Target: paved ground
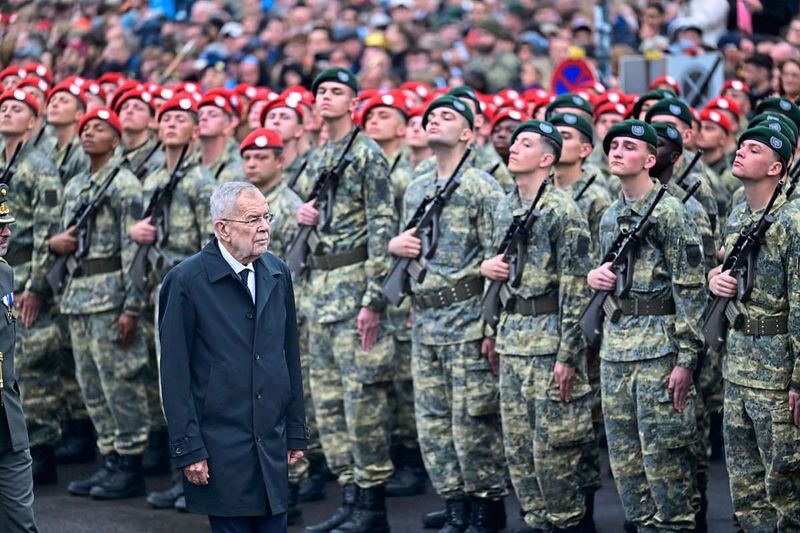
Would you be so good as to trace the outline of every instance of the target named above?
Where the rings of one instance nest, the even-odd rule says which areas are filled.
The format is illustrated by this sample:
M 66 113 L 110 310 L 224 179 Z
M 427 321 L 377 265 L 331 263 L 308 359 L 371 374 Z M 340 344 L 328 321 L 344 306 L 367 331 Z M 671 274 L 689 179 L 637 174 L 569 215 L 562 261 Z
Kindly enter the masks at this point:
M 59 468 L 60 485 L 36 489 L 35 513 L 40 530 L 45 533 L 189 533 L 208 531 L 207 520 L 203 517 L 168 511 L 151 510 L 143 498 L 114 502 L 99 502 L 88 499 L 72 497 L 66 492 L 65 485 L 67 481 L 89 474 L 93 471 L 93 464 Z M 429 489 L 426 495 L 408 498 L 395 498 L 388 501 L 391 525 L 393 533 L 422 531 L 420 517 L 423 513 L 439 508 L 443 502 Z M 714 533 L 734 532 L 731 519 L 732 512 L 724 464 L 717 461 L 711 465 L 709 496 L 709 532 Z M 595 519 L 599 533 L 618 533 L 622 531 L 622 510 L 611 479 L 606 474 L 603 488 L 597 495 Z M 310 524 L 326 518 L 339 502 L 339 491 L 334 482 L 327 486 L 328 501 L 304 505 L 304 522 Z M 518 504 L 512 496 L 506 500 L 509 523 L 508 531 L 521 524 Z M 156 490 L 169 486 L 169 477 L 148 478 L 148 489 Z M 302 527 L 292 527 L 289 532 L 301 533 Z M 0 522 L 0 533 L 6 529 Z M 604 463 L 604 473 L 609 470 Z

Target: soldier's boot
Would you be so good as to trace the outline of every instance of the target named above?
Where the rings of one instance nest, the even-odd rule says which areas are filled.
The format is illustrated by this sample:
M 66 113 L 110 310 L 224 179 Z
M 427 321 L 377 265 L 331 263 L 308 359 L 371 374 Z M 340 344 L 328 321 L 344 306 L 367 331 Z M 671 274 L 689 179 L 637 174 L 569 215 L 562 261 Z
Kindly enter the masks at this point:
M 55 448 L 50 445 L 38 445 L 30 448 L 32 460 L 32 473 L 34 485 L 38 486 L 57 483 L 57 469 L 55 457 Z
M 469 526 L 466 530 L 466 533 L 496 533 L 500 530 L 506 528 L 506 514 L 503 500 L 493 500 L 471 497 L 470 500 L 470 513 Z
M 581 520 L 577 525 L 565 528 L 555 527 L 552 529 L 552 533 L 596 533 L 596 529 L 592 517 L 586 512 Z
M 447 521 L 447 508 L 442 509 L 424 514 L 422 518 L 423 527 L 426 529 L 438 529 L 443 528 Z
M 325 500 L 325 489 L 326 473 L 325 462 L 324 458 L 316 458 L 310 460 L 308 475 L 305 479 L 301 480 L 299 486 L 298 501 L 304 503 Z
M 723 417 L 722 413 L 711 413 L 709 423 L 710 459 L 715 461 L 724 458 L 724 442 L 722 434 Z
M 287 514 L 287 525 L 295 525 L 301 521 L 302 517 L 302 510 L 299 505 L 298 495 L 299 489 L 299 484 L 289 483 L 288 505 Z
M 470 513 L 470 504 L 468 499 L 464 498 L 458 499 L 449 499 L 445 501 L 446 506 L 445 511 L 446 517 L 446 521 L 438 533 L 462 533 L 469 527 Z
M 401 446 L 398 450 L 398 466 L 393 475 L 386 484 L 386 495 L 390 497 L 400 497 L 417 495 L 425 493 L 427 477 L 419 448 L 411 449 Z
M 178 478 L 177 479 L 173 478 L 173 483 L 170 487 L 163 491 L 156 491 L 152 492 L 148 495 L 146 500 L 148 504 L 157 509 L 173 509 L 177 500 L 184 495 L 184 491 L 182 479 Z
M 149 432 L 148 443 L 143 455 L 143 471 L 146 476 L 152 476 L 165 474 L 170 471 L 170 456 L 167 429 L 157 429 Z
M 174 504 L 175 509 L 179 511 L 180 512 L 188 512 L 187 509 L 185 496 L 181 495 L 175 502 L 175 506 Z
M 71 419 L 67 420 L 62 423 L 62 436 L 55 450 L 55 459 L 58 464 L 80 463 L 94 461 L 96 457 L 95 436 L 94 428 L 90 419 L 87 418 L 83 419 Z
M 335 529 L 331 533 L 390 533 L 385 503 L 385 485 L 378 486 L 359 490 L 359 496 L 352 514 L 350 518 Z
M 119 456 L 114 452 L 103 456 L 103 460 L 101 468 L 88 478 L 81 480 L 77 480 L 70 482 L 67 486 L 67 490 L 72 494 L 78 496 L 89 496 L 92 488 L 101 483 L 111 476 L 116 472 L 119 460 Z
M 695 533 L 706 533 L 708 529 L 707 526 L 707 517 L 708 501 L 706 493 L 708 481 L 707 473 L 702 473 L 697 475 L 697 484 L 700 495 L 700 506 L 695 515 Z
M 355 506 L 358 499 L 359 489 L 355 483 L 348 483 L 342 489 L 342 503 L 336 510 L 332 516 L 326 520 L 318 524 L 307 526 L 304 530 L 310 533 L 325 533 L 333 530 L 348 520 L 352 514 Z
M 90 494 L 92 498 L 104 500 L 113 500 L 141 496 L 145 495 L 145 483 L 142 465 L 142 455 L 121 455 L 116 470 L 102 482 L 91 489 Z

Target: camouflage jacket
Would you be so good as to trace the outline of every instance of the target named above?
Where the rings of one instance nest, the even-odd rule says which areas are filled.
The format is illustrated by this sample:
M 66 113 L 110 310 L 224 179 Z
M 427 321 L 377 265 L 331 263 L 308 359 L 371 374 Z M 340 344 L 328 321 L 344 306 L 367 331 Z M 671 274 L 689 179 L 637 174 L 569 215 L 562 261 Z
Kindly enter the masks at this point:
M 591 250 L 594 264 L 599 261 L 599 234 L 600 222 L 605 211 L 610 206 L 612 201 L 610 196 L 603 184 L 603 178 L 599 173 L 591 174 L 584 172 L 578 180 L 564 190 L 576 203 L 580 211 L 587 219 L 592 245 Z M 594 175 L 594 181 L 588 182 Z
M 677 354 L 679 365 L 693 369 L 703 346 L 698 327 L 700 323 L 706 295 L 700 240 L 686 220 L 684 205 L 670 195 L 665 195 L 653 213 L 658 222 L 648 235 L 644 245 L 637 251 L 631 292 L 628 298 L 647 300 L 674 299 L 676 314 L 659 316 L 623 316 L 615 323 L 605 318 L 600 358 L 610 361 L 635 361 L 661 357 L 672 353 Z M 615 200 L 602 218 L 600 230 L 601 254 L 605 256 L 621 229 L 630 230 L 639 222 L 656 195 L 658 187 L 654 187 L 643 198 L 630 203 L 623 198 Z
M 773 390 L 787 390 L 790 381 L 800 385 L 800 309 L 797 298 L 800 293 L 800 205 L 796 202 L 787 202 L 782 194 L 775 203 L 771 213 L 776 218 L 762 241 L 756 257 L 756 268 L 753 290 L 747 303 L 735 302 L 737 307 L 747 318 L 756 319 L 788 315 L 788 334 L 753 336 L 747 336 L 730 327 L 727 336 L 727 353 L 724 359 L 723 377 L 730 382 L 753 388 Z M 742 228 L 751 227 L 760 219 L 764 209 L 752 212 L 745 202 L 736 207 L 729 217 L 725 229 L 725 239 L 726 249 L 731 249 Z
M 515 53 L 507 52 L 499 52 L 501 53 L 482 54 L 473 56 L 466 65 L 465 70 L 476 71 L 482 72 L 486 77 L 488 92 L 496 93 L 505 88 L 515 85 L 518 79 L 520 70 L 520 62 Z
M 217 184 L 233 181 L 241 181 L 244 177 L 244 172 L 242 159 L 238 153 L 232 154 L 227 151 L 223 151 L 221 155 L 211 164 L 207 168 L 208 172 Z
M 298 210 L 303 203 L 299 196 L 287 187 L 286 183 L 282 180 L 268 191 L 263 191 L 271 212 L 275 215 L 271 230 L 270 249 L 275 256 L 284 259 L 288 248 L 297 233 L 298 226 L 296 216 Z
M 567 191 L 556 189 L 549 183 L 537 207 L 542 214 L 534 223 L 526 243 L 525 256 L 521 258 L 522 276 L 518 287 L 509 286 L 514 297 L 527 299 L 553 295 L 558 297 L 559 309 L 557 313 L 534 316 L 526 316 L 504 311 L 498 324 L 496 349 L 500 354 L 523 355 L 542 355 L 555 354 L 558 361 L 573 367 L 581 365 L 585 344 L 579 325 L 580 315 L 588 303 L 589 292 L 586 280 L 590 265 L 591 240 L 588 225 L 584 216 Z M 524 217 L 532 201 L 522 199 L 516 191 L 502 199 L 496 209 L 493 248 L 498 249 L 513 219 Z
M 43 153 L 28 142 L 22 148 L 6 180 L 10 190 L 9 197 L 9 207 L 16 220 L 6 258 L 14 267 L 15 286 L 14 290 L 18 293 L 29 291 L 41 295 L 47 288 L 45 276 L 51 258 L 48 243 L 49 238 L 58 231 L 61 211 L 61 200 L 63 188 L 55 166 Z M 0 168 L 5 168 L 6 163 L 5 150 L 0 155 Z M 23 257 L 30 255 L 31 260 L 17 261 L 14 256 Z
M 308 280 L 311 313 L 309 318 L 322 323 L 330 323 L 354 317 L 363 306 L 383 312 L 385 301 L 380 287 L 390 265 L 387 246 L 397 227 L 397 214 L 393 206 L 392 187 L 388 174 L 388 164 L 379 146 L 361 131 L 349 152 L 355 159 L 346 169 L 338 184 L 333 201 L 332 219 L 327 229 L 317 228 L 320 244 L 316 255 L 338 254 L 366 246 L 368 260 L 330 270 L 312 270 Z M 308 163 L 305 174 L 316 179 L 325 169 L 332 168 L 337 162 L 349 139 L 349 134 L 335 142 L 328 142 L 316 151 L 314 159 Z
M 719 218 L 719 208 L 717 203 L 717 199 L 711 187 L 711 180 L 708 174 L 707 170 L 702 161 L 698 161 L 693 169 L 680 185 L 686 191 L 690 190 L 698 180 L 701 184 L 699 188 L 695 193 L 693 197 L 703 206 L 709 219 L 715 239 L 718 243 L 721 233 L 721 228 L 722 222 Z M 684 149 L 683 156 L 679 163 L 675 166 L 673 174 L 673 180 L 678 180 L 686 167 L 693 158 L 694 154 Z
M 709 179 L 709 184 L 717 202 L 718 212 L 718 218 L 722 226 L 731 208 L 731 195 L 722 179 L 722 174 L 730 169 L 727 157 L 723 157 L 720 161 L 712 165 L 705 165 L 707 175 Z
M 301 180 L 298 174 L 305 163 L 307 170 L 308 164 L 305 162 L 310 160 L 313 156 L 313 148 L 304 154 L 299 154 L 288 164 L 284 166 L 282 173 L 282 182 L 288 185 L 292 184 L 292 190 L 296 193 L 303 199 L 308 195 L 306 194 L 305 196 L 300 193 L 298 185 Z
M 392 158 L 389 176 L 392 184 L 396 213 L 402 213 L 403 196 L 414 176 L 406 150 L 401 150 Z M 411 308 L 410 299 L 406 298 L 399 306 L 389 306 L 387 310 L 387 317 L 389 328 L 396 339 L 403 341 L 411 340 L 411 329 L 408 324 L 408 318 Z M 407 221 L 398 217 L 398 226 L 395 233 L 402 231 Z
M 80 138 L 76 135 L 65 145 L 59 148 L 56 143 L 52 143 L 52 152 L 45 154 L 56 166 L 60 180 L 65 185 L 75 176 L 81 173 L 88 171 L 90 166 L 90 160 L 82 148 Z
M 480 276 L 480 265 L 482 261 L 495 255 L 496 250 L 492 243 L 497 205 L 503 197 L 502 190 L 494 179 L 479 169 L 466 166 L 461 171 L 460 184 L 442 211 L 438 247 L 432 258 L 421 260 L 421 264 L 427 268 L 427 274 L 422 284 L 411 283 L 413 295 L 422 295 L 453 287 L 462 280 Z M 483 335 L 483 323 L 481 316 L 480 295 L 442 308 L 414 309 L 413 338 L 419 342 L 430 345 L 442 345 L 459 343 L 480 339 Z M 424 199 L 435 194 L 437 187 L 443 186 L 448 176 L 437 179 L 436 169 L 415 179 L 409 186 L 404 197 L 403 220 L 409 220 Z
M 584 162 L 583 171 L 589 175 L 599 173 L 598 179 L 600 184 L 606 188 L 612 201 L 618 197 L 621 189 L 619 179 L 611 174 L 608 164 L 607 157 L 603 150 L 602 141 L 596 140 L 593 150 Z
M 143 308 L 143 294 L 133 284 L 128 274 L 137 246 L 129 234 L 130 227 L 137 222 L 142 210 L 142 187 L 139 180 L 123 166 L 119 158 L 114 157 L 95 173 L 83 172 L 72 178 L 64 190 L 64 206 L 61 221 L 61 231 L 65 230 L 81 205 L 91 200 L 116 167 L 120 168 L 107 190 L 94 220 L 87 253 L 81 262 L 120 259 L 122 268 L 118 271 L 74 278 L 68 276 L 60 305 L 62 314 L 94 314 L 109 311 L 120 311 L 133 316 L 138 316 Z
M 675 183 L 671 181 L 667 185 L 668 189 L 668 193 L 683 203 L 689 231 L 694 233 L 700 238 L 704 259 L 704 266 L 706 273 L 717 266 L 717 262 L 716 253 L 719 247 L 714 237 L 711 227 L 710 221 L 704 208 L 694 196 L 683 202 L 687 192 Z
M 502 188 L 507 193 L 515 190 L 515 183 L 513 177 L 494 150 L 481 146 L 477 143 L 473 143 L 473 151 L 464 163 L 464 167 L 472 167 L 482 171 L 490 175 Z M 414 170 L 414 175 L 418 177 L 431 172 L 435 172 L 437 166 L 434 155 L 422 161 Z
M 151 138 L 140 146 L 127 150 L 122 149 L 121 154 L 122 161 L 126 168 L 135 174 L 141 182 L 149 175 L 165 167 L 165 154 L 162 147 L 153 151 L 159 141 Z
M 180 261 L 198 252 L 214 236 L 213 225 L 210 216 L 209 203 L 215 184 L 212 177 L 205 168 L 201 166 L 197 152 L 190 152 L 183 164 L 184 175 L 175 188 L 170 205 L 167 230 L 168 235 L 167 244 L 159 248 L 164 258 L 163 267 L 152 274 L 155 284 L 160 283 L 166 273 Z M 144 206 L 146 210 L 156 188 L 166 186 L 171 175 L 165 166 L 145 179 L 143 185 Z

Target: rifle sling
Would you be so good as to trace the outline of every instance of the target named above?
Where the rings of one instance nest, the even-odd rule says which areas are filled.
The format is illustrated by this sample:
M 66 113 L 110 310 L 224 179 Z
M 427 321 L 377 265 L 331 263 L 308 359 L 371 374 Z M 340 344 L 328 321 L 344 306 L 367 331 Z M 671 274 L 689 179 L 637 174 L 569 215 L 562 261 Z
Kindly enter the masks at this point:
M 31 261 L 32 257 L 32 248 L 25 248 L 21 249 L 15 250 L 13 252 L 9 252 L 4 258 L 8 264 L 12 267 L 16 267 L 22 265 Z
M 115 257 L 113 258 L 108 258 L 88 260 L 83 261 L 78 270 L 73 274 L 72 278 L 77 278 L 110 273 L 121 271 L 122 268 L 121 257 Z
M 334 270 L 346 266 L 366 261 L 368 258 L 368 253 L 366 245 L 363 245 L 348 251 L 334 254 L 320 255 L 313 255 L 309 257 L 309 267 L 313 270 Z
M 511 303 L 507 306 L 506 311 L 510 314 L 516 314 L 526 316 L 535 316 L 553 314 L 557 313 L 559 309 L 558 293 L 552 293 L 541 296 L 532 298 L 521 298 L 517 297 L 513 299 Z
M 675 304 L 673 299 L 667 299 L 654 300 L 636 299 L 617 299 L 616 302 L 622 314 L 629 316 L 662 316 L 675 314 Z
M 775 317 L 766 317 L 758 319 L 754 318 L 746 318 L 743 322 L 741 328 L 737 329 L 743 334 L 749 336 L 768 336 L 786 334 L 788 333 L 788 314 Z
M 467 300 L 473 297 L 482 294 L 483 290 L 484 281 L 482 277 L 471 277 L 459 281 L 455 286 L 426 294 L 413 296 L 413 304 L 415 308 L 420 309 L 440 308 L 450 306 L 451 304 Z

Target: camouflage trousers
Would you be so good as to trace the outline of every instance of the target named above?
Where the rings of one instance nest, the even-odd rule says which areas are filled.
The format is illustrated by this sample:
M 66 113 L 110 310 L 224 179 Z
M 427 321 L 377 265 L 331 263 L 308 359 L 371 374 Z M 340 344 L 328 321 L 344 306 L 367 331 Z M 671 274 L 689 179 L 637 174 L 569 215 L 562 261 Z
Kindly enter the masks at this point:
M 160 387 L 160 343 L 158 337 L 158 320 L 153 309 L 147 309 L 140 317 L 141 327 L 140 325 L 141 334 L 145 342 L 148 355 L 148 360 L 143 373 L 143 381 L 145 388 L 149 416 L 151 424 L 150 430 L 166 431 L 166 422 L 162 403 Z
M 309 436 L 308 444 L 303 458 L 293 465 L 289 466 L 289 483 L 297 484 L 308 475 L 311 461 L 324 457 L 319 437 L 319 432 L 317 427 L 311 392 L 309 369 L 308 340 L 308 320 L 299 315 L 298 326 L 301 368 L 303 379 L 303 389 L 306 419 Z
M 692 447 L 697 439 L 695 411 L 695 389 L 691 387 L 684 410 L 681 414 L 674 409 L 672 397 L 668 390 L 668 381 L 676 359 L 673 354 L 659 358 L 628 362 L 601 361 L 602 405 L 608 442 L 609 457 L 617 491 L 620 496 L 627 519 L 636 525 L 640 532 L 686 530 L 694 529 L 695 506 L 699 499 L 695 482 L 696 469 Z
M 549 530 L 552 526 L 567 528 L 578 524 L 585 512 L 585 498 L 582 474 L 583 448 L 590 443 L 596 448 L 591 415 L 591 388 L 583 371 L 577 371 L 573 383 L 573 400 L 569 403 L 561 401 L 559 390 L 555 384 L 553 371 L 556 356 L 519 356 L 502 354 L 500 358 L 500 391 L 503 437 L 506 459 L 512 482 L 527 524 L 534 529 Z
M 410 449 L 419 449 L 414 408 L 414 394 L 411 367 L 411 360 L 412 344 L 410 340 L 400 339 L 393 335 L 394 359 L 395 367 L 393 383 L 393 388 L 390 392 L 391 432 L 393 444 Z
M 69 315 L 68 320 L 78 379 L 88 411 L 98 436 L 97 446 L 102 455 L 115 451 L 121 455 L 141 454 L 147 445 L 149 422 L 146 394 L 143 379 L 143 371 L 147 363 L 147 349 L 141 334 L 141 328 L 137 327 L 132 346 L 124 349 L 119 345 L 118 313 L 113 311 L 88 315 Z
M 437 493 L 445 499 L 456 499 L 466 495 L 487 499 L 498 499 L 506 495 L 504 455 L 500 429 L 498 379 L 491 372 L 489 363 L 480 353 L 480 341 L 438 346 L 427 345 L 414 341 L 412 348 L 412 370 L 414 387 L 416 418 L 420 446 L 426 470 Z
M 380 331 L 376 345 L 369 351 L 362 350 L 355 318 L 332 323 L 321 324 L 309 320 L 310 384 L 321 444 L 328 465 L 341 485 L 354 482 L 361 488 L 370 488 L 384 483 L 392 476 L 394 469 L 389 453 L 390 446 L 388 392 L 392 384 L 391 370 L 392 338 Z
M 786 391 L 761 390 L 737 385 L 726 381 L 724 391 L 724 434 L 726 459 L 733 505 L 735 514 L 742 529 L 747 533 L 800 531 L 800 429 L 793 424 L 791 412 L 788 408 L 788 395 Z

